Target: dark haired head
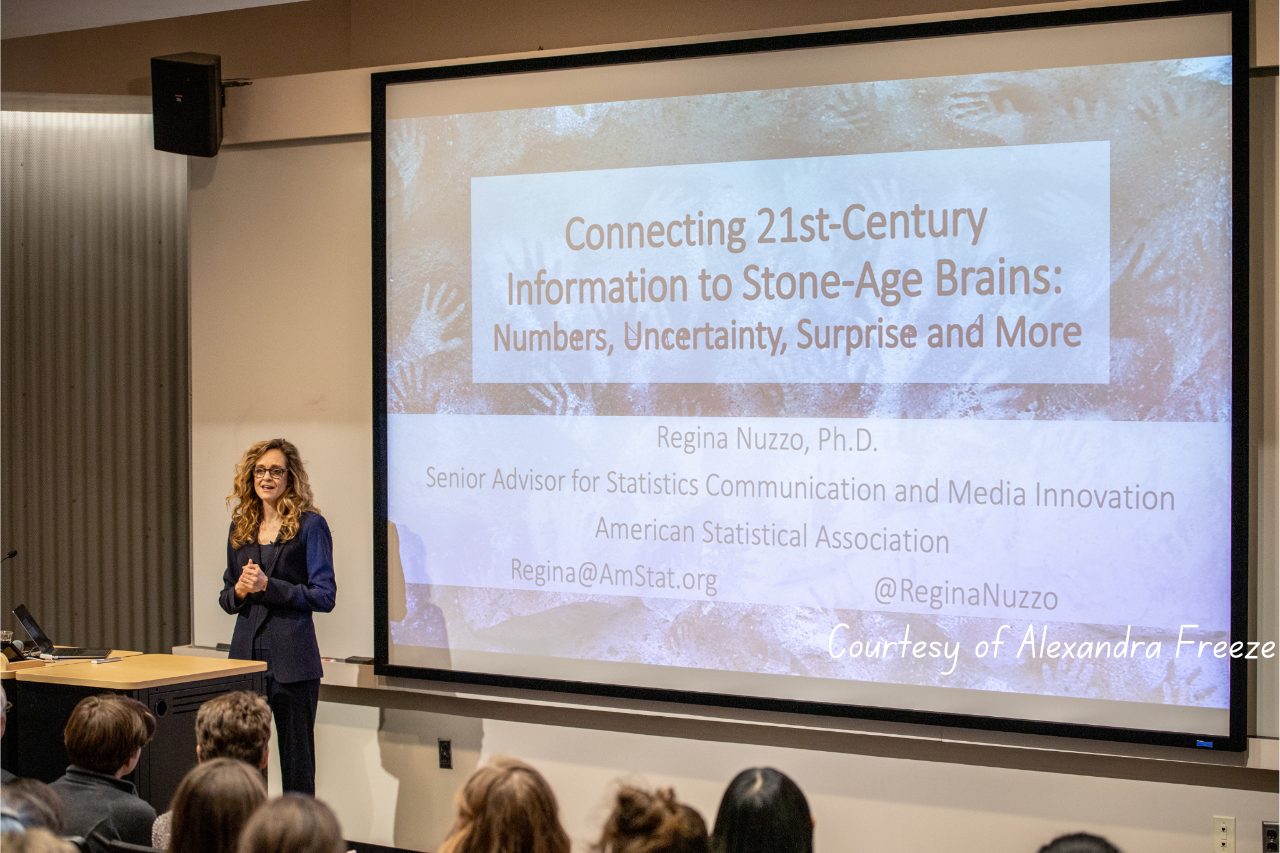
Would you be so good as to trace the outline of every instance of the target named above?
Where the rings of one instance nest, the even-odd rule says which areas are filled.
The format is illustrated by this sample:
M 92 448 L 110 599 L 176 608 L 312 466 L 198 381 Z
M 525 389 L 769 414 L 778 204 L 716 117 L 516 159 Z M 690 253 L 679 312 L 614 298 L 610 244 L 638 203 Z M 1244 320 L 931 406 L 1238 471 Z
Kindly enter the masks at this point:
M 677 801 L 671 788 L 651 792 L 635 787 L 623 785 L 618 792 L 614 808 L 604 827 L 600 840 L 593 848 L 600 853 L 707 853 L 708 839 L 706 826 L 700 814 L 690 807 Z
M 1075 833 L 1058 837 L 1041 848 L 1039 853 L 1121 853 L 1118 849 L 1104 838 L 1086 833 Z
M 156 718 L 143 704 L 134 699 L 115 694 L 103 694 L 85 697 L 74 708 L 64 730 L 65 748 L 71 763 L 85 769 L 113 776 L 132 759 L 133 755 L 150 741 L 156 729 Z
M 798 786 L 789 777 L 774 768 L 750 768 L 739 773 L 730 783 L 720 804 L 711 841 L 711 851 L 717 853 L 813 853 L 813 822 L 807 801 Z

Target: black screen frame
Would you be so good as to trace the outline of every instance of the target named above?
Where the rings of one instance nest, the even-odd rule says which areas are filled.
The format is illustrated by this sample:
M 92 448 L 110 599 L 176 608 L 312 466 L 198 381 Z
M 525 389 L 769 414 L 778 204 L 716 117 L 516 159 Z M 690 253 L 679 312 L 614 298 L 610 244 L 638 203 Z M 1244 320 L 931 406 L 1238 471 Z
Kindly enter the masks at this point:
M 1248 110 L 1249 14 L 1245 0 L 1178 2 L 1153 3 L 735 39 L 456 64 L 382 72 L 371 74 L 372 277 L 374 638 L 375 674 L 457 684 L 746 710 L 778 712 L 1036 735 L 1239 752 L 1247 747 L 1248 665 L 1243 658 L 1231 658 L 1228 736 L 1188 733 L 734 695 L 413 667 L 389 663 L 388 506 L 387 477 L 386 134 L 388 88 L 402 83 L 641 63 L 843 45 L 1225 13 L 1231 15 L 1232 67 L 1232 256 L 1231 575 L 1231 642 L 1246 642 L 1249 608 L 1249 329 Z

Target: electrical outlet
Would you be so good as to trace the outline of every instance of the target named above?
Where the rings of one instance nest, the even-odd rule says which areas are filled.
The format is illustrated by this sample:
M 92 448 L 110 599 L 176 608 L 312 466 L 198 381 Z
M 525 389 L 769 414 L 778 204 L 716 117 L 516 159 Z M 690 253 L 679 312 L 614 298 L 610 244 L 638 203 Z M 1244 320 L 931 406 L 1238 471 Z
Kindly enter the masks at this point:
M 438 739 L 439 768 L 444 769 L 452 769 L 452 755 L 451 740 L 443 739 Z
M 1212 817 L 1213 835 L 1213 845 L 1212 850 L 1216 853 L 1235 853 L 1235 817 L 1216 815 Z
M 1262 853 L 1280 853 L 1280 823 L 1265 821 L 1261 824 L 1263 829 L 1262 834 L 1263 843 L 1262 846 Z

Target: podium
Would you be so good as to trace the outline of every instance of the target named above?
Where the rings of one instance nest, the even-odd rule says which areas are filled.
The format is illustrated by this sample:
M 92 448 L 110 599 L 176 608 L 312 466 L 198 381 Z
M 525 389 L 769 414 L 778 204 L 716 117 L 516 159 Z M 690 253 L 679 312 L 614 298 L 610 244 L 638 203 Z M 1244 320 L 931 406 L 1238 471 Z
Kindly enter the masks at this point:
M 17 775 L 51 782 L 63 774 L 69 762 L 63 744 L 63 730 L 73 708 L 85 696 L 108 692 L 129 696 L 145 704 L 157 718 L 156 735 L 143 751 L 137 768 L 126 778 L 136 784 L 139 795 L 160 812 L 168 810 L 173 792 L 187 771 L 195 765 L 195 714 L 201 704 L 214 696 L 236 690 L 265 691 L 265 662 L 113 651 L 122 659 L 103 664 L 88 661 L 60 662 L 5 671 L 4 686 L 12 705 L 3 742 L 3 766 Z

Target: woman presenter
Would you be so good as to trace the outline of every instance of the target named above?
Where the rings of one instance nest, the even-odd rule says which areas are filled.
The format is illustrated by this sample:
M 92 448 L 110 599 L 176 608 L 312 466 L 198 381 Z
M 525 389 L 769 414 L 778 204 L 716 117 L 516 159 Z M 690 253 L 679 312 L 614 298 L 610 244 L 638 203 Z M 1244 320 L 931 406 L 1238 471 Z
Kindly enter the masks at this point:
M 237 616 L 231 643 L 230 658 L 266 661 L 267 698 L 276 721 L 283 790 L 314 795 L 315 781 L 314 728 L 322 669 L 312 613 L 332 611 L 336 596 L 330 530 L 324 518 L 315 510 L 308 478 L 296 447 L 282 438 L 255 443 L 246 450 L 236 468 L 234 484 L 227 501 L 232 507 L 224 584 L 219 601 L 224 610 Z

